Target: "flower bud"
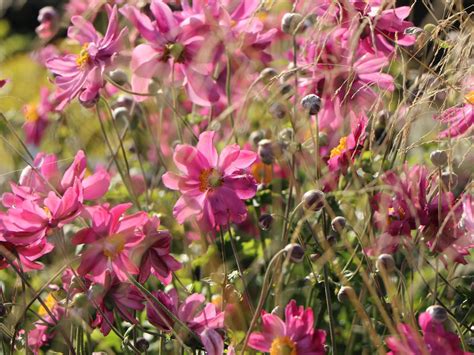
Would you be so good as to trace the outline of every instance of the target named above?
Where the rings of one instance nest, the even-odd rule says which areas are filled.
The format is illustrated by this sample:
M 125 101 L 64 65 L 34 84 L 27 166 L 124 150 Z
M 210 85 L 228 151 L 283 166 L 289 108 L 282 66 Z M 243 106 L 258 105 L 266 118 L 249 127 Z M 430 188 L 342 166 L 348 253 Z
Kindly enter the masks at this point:
M 339 233 L 344 229 L 346 225 L 346 221 L 345 217 L 341 216 L 336 216 L 331 222 L 331 227 L 334 232 L 338 232 Z
M 355 293 L 353 288 L 350 286 L 342 286 L 337 295 L 337 298 L 339 302 L 343 303 L 347 301 L 352 297 L 355 297 Z
M 441 179 L 443 184 L 447 187 L 449 187 L 454 188 L 458 183 L 458 176 L 454 172 L 446 171 L 441 174 Z
M 310 255 L 310 260 L 313 262 L 315 262 L 322 256 L 318 253 L 314 253 Z
M 319 190 L 310 190 L 303 195 L 303 206 L 306 210 L 315 211 L 315 212 L 321 210 L 324 206 L 324 202 L 325 196 L 323 192 Z
M 0 317 L 4 317 L 7 313 L 7 309 L 5 305 L 2 303 L 0 303 Z
M 308 94 L 310 95 L 306 95 L 301 101 L 301 104 L 304 109 L 308 111 L 310 115 L 317 115 L 321 108 L 321 101 L 320 97 L 314 94 Z
M 329 142 L 327 133 L 323 132 L 319 132 L 318 139 L 319 137 L 319 146 L 327 146 Z
M 282 32 L 293 35 L 295 30 L 300 26 L 298 25 L 302 22 L 303 18 L 300 14 L 296 13 L 286 13 L 282 18 L 281 24 L 281 28 Z
M 122 120 L 128 121 L 130 117 L 130 115 L 128 109 L 124 107 L 118 107 L 114 109 L 113 108 L 112 114 L 114 119 L 117 120 L 124 119 Z
M 448 157 L 445 151 L 439 150 L 434 150 L 430 155 L 430 159 L 434 166 L 435 165 L 437 167 L 442 167 L 446 165 L 447 163 Z
M 82 106 L 89 109 L 89 108 L 93 108 L 98 102 L 100 98 L 100 96 L 98 92 L 97 95 L 93 98 L 89 100 L 81 100 L 80 95 L 79 97 L 79 101 Z
M 86 294 L 82 293 L 77 293 L 79 294 L 74 295 L 72 302 L 73 305 L 77 307 L 82 308 L 86 306 L 89 302 L 89 300 Z
M 264 69 L 260 72 L 260 80 L 267 84 L 268 83 L 273 79 L 278 76 L 278 72 L 273 68 L 269 67 Z
M 433 321 L 437 323 L 441 323 L 445 322 L 448 318 L 448 314 L 445 308 L 439 305 L 434 305 L 429 307 L 428 307 L 427 311 L 428 313 L 431 317 Z
M 333 246 L 337 244 L 338 238 L 338 234 L 334 232 L 330 232 L 326 237 L 326 240 L 330 246 Z
M 261 140 L 265 138 L 265 132 L 262 130 L 256 130 L 251 133 L 249 139 L 251 143 L 255 146 L 258 146 L 258 144 Z
M 55 8 L 51 6 L 47 6 L 40 9 L 37 19 L 40 23 L 47 21 L 52 21 L 58 19 L 58 14 Z
M 287 245 L 284 249 L 290 256 L 290 260 L 294 263 L 300 263 L 303 261 L 305 252 L 301 245 L 300 245 L 296 243 L 292 243 Z
M 119 69 L 113 70 L 115 71 L 110 72 L 110 76 L 112 80 L 113 81 L 117 84 L 121 86 L 122 86 L 128 83 L 128 78 L 127 74 L 123 71 Z
M 293 140 L 294 134 L 294 130 L 291 128 L 283 128 L 279 133 L 279 139 L 283 141 L 287 141 L 288 142 Z
M 285 97 L 288 96 L 288 97 L 292 95 L 293 91 L 293 85 L 292 85 L 288 83 L 282 83 L 280 87 L 280 94 Z
M 271 227 L 273 222 L 273 218 L 271 214 L 262 214 L 259 219 L 258 222 L 259 228 L 264 231 L 268 231 Z
M 394 259 L 391 254 L 382 254 L 377 258 L 376 265 L 377 269 L 380 271 L 384 270 L 384 271 L 389 273 L 394 271 L 396 267 Z
M 269 111 L 272 116 L 278 119 L 284 119 L 287 113 L 287 109 L 285 105 L 281 103 L 277 102 L 276 103 L 272 103 L 270 107 L 269 106 Z
M 140 352 L 144 352 L 148 350 L 150 344 L 149 343 L 147 340 L 141 337 L 136 340 L 135 346 Z
M 271 140 L 267 139 L 262 139 L 258 144 L 258 154 L 260 158 L 264 164 L 272 164 L 275 158 L 273 151 L 273 144 Z

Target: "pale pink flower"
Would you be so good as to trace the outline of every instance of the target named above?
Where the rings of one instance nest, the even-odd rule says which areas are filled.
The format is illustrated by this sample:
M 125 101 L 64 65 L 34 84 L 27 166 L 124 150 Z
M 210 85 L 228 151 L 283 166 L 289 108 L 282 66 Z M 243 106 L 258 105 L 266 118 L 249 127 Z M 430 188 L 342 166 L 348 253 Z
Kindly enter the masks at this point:
M 452 107 L 448 109 L 441 114 L 435 117 L 437 119 L 446 124 L 447 124 L 448 128 L 440 133 L 439 136 L 441 138 L 455 138 L 471 132 L 474 125 L 474 91 L 472 91 L 466 95 L 466 103 L 460 106 L 456 107 Z
M 166 187 L 179 191 L 183 194 L 174 206 L 173 213 L 179 224 L 194 216 L 203 229 L 210 230 L 222 225 L 226 225 L 230 222 L 237 223 L 243 222 L 247 215 L 247 210 L 243 200 L 250 199 L 255 195 L 257 186 L 255 179 L 248 170 L 255 160 L 257 156 L 254 152 L 240 149 L 238 145 L 230 145 L 224 148 L 219 156 L 214 145 L 214 131 L 201 133 L 197 147 L 182 145 L 178 145 L 175 150 L 174 161 L 181 174 L 167 172 L 163 177 L 163 181 Z
M 49 123 L 48 115 L 53 111 L 53 105 L 50 98 L 50 93 L 47 87 L 42 87 L 40 91 L 40 100 L 38 104 L 32 103 L 29 104 L 24 107 L 24 113 L 26 120 L 25 124 L 22 126 L 25 133 L 27 143 L 39 146 L 41 142 L 46 129 L 48 127 Z

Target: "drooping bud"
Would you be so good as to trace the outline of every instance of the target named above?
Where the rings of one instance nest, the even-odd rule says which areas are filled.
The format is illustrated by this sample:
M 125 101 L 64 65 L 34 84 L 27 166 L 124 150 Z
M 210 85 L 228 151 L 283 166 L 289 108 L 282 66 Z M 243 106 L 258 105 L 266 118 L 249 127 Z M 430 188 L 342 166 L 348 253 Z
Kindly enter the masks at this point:
M 279 102 L 275 102 L 270 105 L 269 110 L 270 114 L 274 117 L 278 119 L 284 119 L 287 113 L 287 109 L 285 105 Z
M 304 109 L 308 111 L 310 115 L 317 115 L 321 108 L 321 98 L 318 96 L 314 94 L 310 94 L 306 96 L 301 100 L 301 104 Z
M 264 164 L 272 164 L 275 158 L 273 150 L 273 144 L 271 140 L 267 139 L 263 139 L 259 141 L 258 146 L 258 154 L 260 158 Z
M 251 133 L 249 139 L 251 143 L 255 146 L 258 146 L 258 143 L 265 138 L 265 132 L 262 130 L 256 130 Z
M 323 192 L 319 190 L 311 190 L 306 192 L 303 196 L 303 206 L 306 210 L 315 211 L 315 212 L 321 210 L 324 206 L 324 204 L 325 196 Z
M 294 263 L 299 263 L 303 261 L 305 252 L 301 245 L 296 243 L 293 243 L 289 244 L 284 248 L 286 252 L 290 255 L 290 260 Z
M 449 187 L 454 188 L 458 183 L 458 177 L 455 173 L 450 171 L 446 171 L 441 174 L 441 179 L 443 184 L 447 187 Z
M 262 214 L 259 219 L 258 222 L 259 228 L 264 231 L 266 231 L 270 230 L 271 227 L 273 222 L 273 218 L 271 214 Z
M 347 301 L 351 298 L 355 297 L 355 293 L 354 289 L 350 286 L 342 286 L 337 295 L 337 298 L 339 302 L 343 303 Z
M 128 83 L 128 78 L 127 74 L 123 71 L 119 69 L 113 70 L 115 71 L 110 72 L 110 76 L 112 80 L 113 81 L 117 84 L 121 86 L 122 86 Z
M 46 39 L 51 37 L 58 31 L 59 27 L 59 16 L 56 10 L 51 6 L 47 6 L 40 9 L 37 20 L 40 24 L 35 30 L 39 37 L 43 39 Z
M 293 35 L 295 31 L 299 26 L 303 19 L 302 15 L 301 15 L 297 13 L 286 13 L 282 18 L 281 24 L 281 28 L 282 32 L 292 35 Z
M 331 222 L 331 226 L 332 230 L 338 233 L 339 233 L 344 229 L 346 225 L 346 221 L 345 217 L 341 216 L 336 216 Z
M 430 155 L 430 159 L 434 166 L 435 165 L 437 167 L 443 167 L 447 164 L 448 158 L 447 154 L 445 151 L 439 150 L 434 150 Z
M 393 256 L 389 254 L 382 254 L 377 258 L 376 265 L 376 266 L 379 271 L 383 271 L 389 273 L 393 272 L 396 268 L 395 262 Z
M 445 308 L 439 305 L 435 305 L 428 307 L 427 311 L 430 316 L 431 316 L 432 320 L 436 322 L 437 323 L 441 323 L 445 322 L 448 318 L 448 314 Z
M 149 343 L 146 339 L 142 338 L 138 338 L 135 344 L 135 346 L 140 352 L 144 352 L 148 350 L 150 344 Z
M 269 67 L 264 69 L 260 72 L 260 80 L 267 84 L 268 83 L 273 79 L 278 76 L 278 72 L 273 68 Z

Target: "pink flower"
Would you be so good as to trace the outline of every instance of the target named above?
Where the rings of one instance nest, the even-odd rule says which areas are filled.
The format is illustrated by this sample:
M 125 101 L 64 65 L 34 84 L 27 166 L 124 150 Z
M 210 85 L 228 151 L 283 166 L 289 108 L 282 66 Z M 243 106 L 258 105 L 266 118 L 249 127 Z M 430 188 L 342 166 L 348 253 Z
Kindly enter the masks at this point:
M 103 335 L 108 335 L 111 329 L 109 323 L 114 325 L 115 319 L 114 310 L 125 320 L 133 324 L 138 323 L 133 314 L 136 311 L 144 310 L 143 297 L 135 286 L 127 282 L 121 282 L 114 276 L 109 273 L 107 273 L 103 284 L 93 284 L 89 290 L 89 297 L 93 298 L 102 312 L 97 311 L 92 326 L 99 327 Z M 104 315 L 107 318 L 108 322 L 104 319 Z
M 324 346 L 326 337 L 325 331 L 314 328 L 314 318 L 312 309 L 307 307 L 306 311 L 303 306 L 297 306 L 295 300 L 291 300 L 285 310 L 285 322 L 276 315 L 262 312 L 262 332 L 254 332 L 250 335 L 249 342 L 249 346 L 256 350 L 273 354 L 287 353 L 296 354 L 325 354 Z
M 328 161 L 328 166 L 331 171 L 341 170 L 345 172 L 347 168 L 354 160 L 356 155 L 359 154 L 364 143 L 366 136 L 367 118 L 364 116 L 359 116 L 352 126 L 351 133 L 347 136 L 341 138 L 337 146 L 330 151 L 330 158 Z
M 373 54 L 360 47 L 355 49 L 355 53 L 352 53 L 350 42 L 351 31 L 344 28 L 339 28 L 329 35 L 322 36 L 311 43 L 307 45 L 306 53 L 298 58 L 298 66 L 307 68 L 307 74 L 302 77 L 299 84 L 305 94 L 314 93 L 322 98 L 322 106 L 318 116 L 320 130 L 330 128 L 334 131 L 340 127 L 345 117 L 351 113 L 358 115 L 363 114 L 380 102 L 380 96 L 373 88 L 378 88 L 382 90 L 394 91 L 393 77 L 380 71 L 389 64 L 389 60 L 386 56 Z
M 14 263 L 18 268 L 21 263 L 23 271 L 27 271 L 38 270 L 43 268 L 43 264 L 37 261 L 38 259 L 52 251 L 54 248 L 53 244 L 48 243 L 44 238 L 40 239 L 34 243 L 23 245 L 18 245 L 8 242 L 4 239 L 0 232 L 0 245 L 5 248 L 14 255 L 16 254 L 19 260 L 19 264 L 16 260 Z M 9 263 L 7 259 L 2 255 L 0 255 L 0 270 L 8 267 Z
M 45 131 L 49 124 L 48 116 L 53 110 L 53 106 L 49 96 L 49 92 L 48 88 L 44 87 L 40 91 L 40 101 L 38 105 L 34 104 L 29 104 L 24 107 L 24 112 L 26 121 L 23 127 L 25 134 L 27 143 L 39 146 L 43 137 Z
M 81 275 L 90 275 L 92 280 L 98 283 L 105 283 L 106 272 L 109 271 L 121 281 L 129 280 L 127 274 L 139 274 L 137 266 L 130 259 L 130 253 L 140 242 L 143 238 L 143 234 L 140 228 L 147 222 L 147 215 L 143 212 L 139 212 L 132 215 L 123 216 L 124 212 L 131 207 L 131 204 L 121 204 L 111 208 L 106 204 L 85 209 L 92 221 L 92 227 L 80 230 L 73 238 L 73 244 L 87 244 L 86 250 L 82 252 L 80 265 L 77 272 Z
M 163 181 L 166 187 L 180 191 L 182 195 L 175 205 L 173 211 L 175 217 L 179 224 L 194 216 L 203 229 L 210 230 L 222 225 L 227 225 L 229 221 L 235 223 L 243 222 L 247 215 L 247 210 L 243 200 L 251 198 L 255 195 L 257 185 L 255 180 L 248 169 L 256 159 L 256 153 L 246 150 L 241 150 L 238 145 L 230 145 L 224 148 L 219 157 L 213 142 L 215 132 L 205 132 L 200 135 L 197 147 L 193 147 L 189 145 L 177 145 L 174 157 L 174 161 L 181 174 L 167 172 L 163 177 Z
M 115 6 L 111 11 L 107 31 L 105 36 L 100 35 L 94 28 L 92 24 L 80 16 L 75 16 L 71 19 L 73 26 L 68 29 L 68 36 L 72 39 L 77 40 L 82 45 L 82 49 L 79 55 L 70 54 L 49 59 L 46 64 L 56 77 L 55 81 L 58 91 L 56 94 L 57 110 L 63 110 L 66 104 L 78 96 L 80 101 L 87 105 L 93 104 L 99 95 L 99 91 L 104 85 L 104 75 L 106 70 L 111 66 L 121 47 L 121 41 L 127 29 L 120 31 L 118 21 L 118 13 Z
M 150 8 L 155 20 L 153 21 L 133 6 L 127 5 L 122 8 L 121 12 L 138 30 L 147 43 L 139 45 L 133 50 L 131 68 L 133 73 L 132 80 L 132 87 L 135 92 L 148 93 L 148 86 L 151 82 L 153 77 L 168 78 L 174 77 L 175 81 L 171 85 L 184 85 L 191 101 L 198 105 L 209 106 L 219 99 L 216 84 L 212 78 L 212 67 L 208 65 L 208 60 L 202 57 L 201 49 L 205 43 L 205 38 L 194 33 L 192 23 L 188 25 L 182 23 L 178 16 L 161 0 L 152 0 Z M 143 100 L 147 97 L 137 96 L 136 100 Z
M 454 333 L 445 330 L 442 324 L 438 323 L 433 320 L 428 312 L 424 312 L 419 315 L 418 322 L 423 332 L 422 336 L 410 326 L 406 324 L 399 324 L 398 329 L 402 339 L 392 336 L 387 339 L 387 345 L 391 351 L 387 355 L 412 355 L 425 354 L 436 355 L 440 354 L 449 355 L 466 355 L 471 354 L 461 349 L 459 337 Z
M 158 278 L 162 283 L 166 285 L 170 283 L 172 278 L 172 272 L 181 269 L 181 264 L 174 257 L 170 255 L 171 243 L 171 236 L 168 230 L 158 230 L 160 223 L 159 218 L 155 216 L 147 221 L 143 228 L 143 232 L 145 237 L 136 248 L 132 251 L 132 259 L 138 259 L 139 271 L 138 281 L 144 284 L 151 274 Z
M 153 292 L 153 295 L 171 312 L 182 322 L 186 324 L 201 340 L 208 354 L 213 355 L 219 355 L 223 354 L 224 346 L 224 342 L 219 332 L 224 326 L 224 313 L 219 311 L 214 304 L 206 302 L 204 296 L 196 293 L 188 296 L 184 302 L 179 302 L 177 291 L 173 289 L 167 293 L 160 291 Z M 146 306 L 148 320 L 157 327 L 165 331 L 170 331 L 174 325 L 174 321 L 160 309 L 160 305 L 148 302 Z
M 447 124 L 448 128 L 440 133 L 439 136 L 441 138 L 455 138 L 463 135 L 470 132 L 474 124 L 474 91 L 471 91 L 466 97 L 466 103 L 459 107 L 452 107 L 445 111 L 440 115 L 435 118 Z

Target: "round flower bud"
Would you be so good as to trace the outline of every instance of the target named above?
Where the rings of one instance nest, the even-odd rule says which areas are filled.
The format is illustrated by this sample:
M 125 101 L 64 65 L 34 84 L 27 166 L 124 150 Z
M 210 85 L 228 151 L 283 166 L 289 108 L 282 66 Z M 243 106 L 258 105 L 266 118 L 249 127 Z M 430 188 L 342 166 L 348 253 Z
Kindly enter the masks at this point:
M 264 69 L 260 72 L 260 80 L 261 80 L 266 83 L 269 83 L 271 80 L 277 76 L 278 76 L 278 72 L 273 68 L 269 67 Z
M 433 321 L 437 323 L 441 323 L 445 322 L 448 318 L 448 314 L 446 310 L 446 309 L 441 306 L 437 305 L 433 305 L 433 306 L 428 307 L 427 311 L 428 313 L 431 317 Z
M 282 32 L 289 34 L 294 34 L 294 31 L 298 28 L 300 23 L 302 22 L 303 18 L 300 14 L 296 13 L 286 13 L 282 18 L 281 24 L 281 28 Z
M 4 317 L 7 313 L 7 309 L 5 305 L 2 303 L 0 303 L 0 317 Z
M 150 344 L 149 343 L 147 340 L 141 337 L 136 340 L 135 346 L 140 352 L 144 352 L 148 350 Z
M 332 232 L 326 236 L 326 240 L 330 246 L 333 246 L 337 244 L 338 238 L 338 234 L 334 232 Z
M 114 109 L 113 108 L 112 114 L 114 119 L 116 120 L 123 119 L 127 121 L 129 120 L 130 116 L 128 109 L 124 107 L 118 107 Z
M 434 166 L 435 165 L 437 167 L 442 167 L 446 165 L 447 163 L 448 157 L 446 152 L 441 150 L 434 150 L 430 155 L 430 159 Z
M 458 183 L 458 176 L 454 172 L 446 171 L 441 174 L 441 179 L 443 184 L 447 187 L 449 187 L 454 188 Z
M 303 196 L 303 207 L 307 210 L 313 211 L 317 211 L 321 210 L 324 206 L 324 202 L 325 196 L 323 192 L 319 190 L 311 190 L 306 192 Z
M 79 294 L 74 295 L 72 302 L 73 305 L 78 307 L 81 308 L 85 307 L 89 302 L 89 300 L 86 294 L 82 293 L 77 293 Z
M 314 94 L 309 94 L 304 97 L 301 101 L 301 105 L 302 105 L 304 109 L 308 111 L 310 115 L 317 115 L 321 108 L 321 101 L 320 97 Z
M 278 119 L 284 119 L 287 113 L 287 109 L 285 105 L 281 103 L 277 102 L 276 103 L 272 103 L 269 109 L 270 114 L 274 117 Z
M 318 253 L 314 253 L 310 255 L 310 260 L 313 262 L 315 262 L 322 256 Z
M 331 222 L 331 226 L 332 230 L 339 233 L 344 229 L 346 225 L 346 221 L 345 217 L 341 216 L 336 216 Z
M 51 6 L 47 6 L 40 9 L 39 13 L 37 18 L 38 22 L 42 23 L 48 21 L 53 21 L 58 19 L 59 17 L 57 12 L 55 8 Z
M 262 214 L 259 219 L 258 221 L 258 225 L 260 229 L 264 231 L 268 231 L 271 227 L 273 222 L 273 218 L 271 214 Z
M 264 164 L 272 164 L 275 158 L 273 151 L 273 144 L 271 140 L 267 139 L 262 139 L 258 144 L 258 155 Z
M 377 258 L 376 265 L 376 266 L 379 271 L 384 270 L 384 271 L 389 273 L 394 271 L 396 267 L 394 259 L 391 254 L 382 254 Z
M 290 256 L 290 260 L 294 263 L 300 263 L 303 261 L 305 252 L 301 245 L 300 245 L 296 243 L 290 243 L 292 244 L 288 244 L 285 248 L 285 250 Z
M 249 138 L 251 143 L 255 146 L 258 146 L 258 144 L 261 140 L 265 138 L 265 132 L 262 130 L 256 130 L 251 133 Z
M 117 84 L 121 86 L 122 86 L 128 83 L 128 78 L 127 74 L 123 71 L 119 69 L 113 70 L 115 71 L 110 72 L 110 76 L 112 80 L 113 81 Z
M 355 297 L 355 293 L 353 288 L 350 286 L 342 286 L 337 295 L 337 298 L 339 302 L 343 303 L 349 300 L 351 296 L 352 297 Z
M 319 132 L 318 139 L 319 137 L 319 146 L 327 146 L 329 142 L 327 133 L 323 132 Z
M 293 85 L 292 85 L 288 83 L 282 83 L 280 87 L 280 92 L 282 96 L 291 96 L 291 95 L 293 92 Z

